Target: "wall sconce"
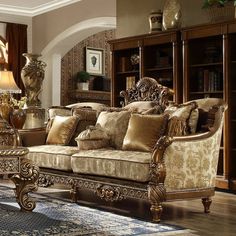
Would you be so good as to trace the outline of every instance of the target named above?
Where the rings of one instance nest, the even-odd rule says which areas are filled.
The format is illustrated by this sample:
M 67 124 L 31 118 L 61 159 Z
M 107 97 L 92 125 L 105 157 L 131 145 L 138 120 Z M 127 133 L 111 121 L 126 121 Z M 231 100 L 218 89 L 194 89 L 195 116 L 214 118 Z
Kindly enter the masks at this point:
M 9 124 L 9 115 L 10 113 L 13 109 L 13 105 L 11 99 L 11 95 L 14 94 L 21 93 L 21 91 L 15 82 L 12 71 L 0 71 L 0 98 L 1 102 L 0 109 L 0 114 L 4 120 L 5 119 Z

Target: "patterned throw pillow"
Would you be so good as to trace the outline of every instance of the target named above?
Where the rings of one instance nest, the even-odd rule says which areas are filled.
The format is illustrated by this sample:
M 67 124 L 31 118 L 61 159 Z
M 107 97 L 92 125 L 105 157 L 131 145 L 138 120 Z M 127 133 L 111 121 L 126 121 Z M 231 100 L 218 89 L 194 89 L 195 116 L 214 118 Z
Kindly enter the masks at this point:
M 55 116 L 50 130 L 49 131 L 46 142 L 46 144 L 66 145 L 68 145 L 74 133 L 76 127 L 79 120 L 78 117 L 74 116 Z
M 143 151 L 151 151 L 154 147 L 157 141 L 165 132 L 167 126 L 168 120 L 169 115 L 148 115 L 136 114 L 132 114 L 129 123 L 126 135 L 125 136 L 122 149 L 124 150 Z
M 189 122 L 190 116 L 193 110 L 197 108 L 197 104 L 194 100 L 193 102 L 189 102 L 184 104 L 178 105 L 173 105 L 167 108 L 164 113 L 170 115 L 170 119 L 169 119 L 167 131 L 167 135 L 172 136 L 180 136 L 190 134 L 191 131 L 191 127 L 188 125 L 194 123 L 195 127 L 196 128 L 192 128 L 196 130 L 197 122 L 196 120 L 195 123 L 191 120 L 190 124 Z
M 80 150 L 98 149 L 101 148 L 107 147 L 109 144 L 109 137 L 105 129 L 104 129 L 98 124 L 95 126 L 90 126 L 85 130 L 80 133 L 76 139 L 75 139 Z
M 131 113 L 130 111 L 121 111 L 117 112 L 117 111 L 112 112 L 104 111 L 99 114 L 96 124 L 100 124 L 102 128 L 104 128 L 109 136 L 110 140 L 110 145 L 115 148 L 120 149 L 122 148 L 123 140 L 126 133 Z

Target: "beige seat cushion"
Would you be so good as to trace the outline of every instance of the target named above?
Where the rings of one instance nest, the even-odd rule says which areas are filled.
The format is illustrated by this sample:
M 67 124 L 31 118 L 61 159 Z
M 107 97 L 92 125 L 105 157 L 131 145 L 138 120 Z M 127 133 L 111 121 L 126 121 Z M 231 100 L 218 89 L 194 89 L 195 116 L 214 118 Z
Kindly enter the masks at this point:
M 27 158 L 33 161 L 37 166 L 45 168 L 48 168 L 60 170 L 70 171 L 72 170 L 71 165 L 71 155 L 79 151 L 77 147 L 62 146 L 56 145 L 42 145 L 38 146 L 28 147 L 29 151 L 28 155 L 27 153 Z
M 106 149 L 98 149 L 94 150 L 84 150 L 80 151 L 72 156 L 71 161 L 73 172 L 81 174 L 87 174 L 103 176 L 112 177 L 123 179 L 132 180 L 142 182 L 148 181 L 149 175 L 149 167 L 151 158 L 151 154 L 147 152 L 124 151 L 120 150 Z

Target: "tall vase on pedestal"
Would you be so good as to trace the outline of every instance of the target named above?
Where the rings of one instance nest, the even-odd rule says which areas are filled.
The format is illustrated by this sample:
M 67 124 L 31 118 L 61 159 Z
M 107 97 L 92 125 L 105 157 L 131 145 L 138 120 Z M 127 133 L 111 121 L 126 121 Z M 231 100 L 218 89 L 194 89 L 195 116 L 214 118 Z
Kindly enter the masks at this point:
M 45 116 L 45 109 L 41 108 L 41 102 L 38 96 L 41 93 L 43 80 L 44 80 L 46 63 L 38 59 L 41 55 L 40 54 L 24 53 L 23 52 L 23 56 L 26 57 L 26 63 L 21 72 L 21 78 L 23 82 L 27 99 L 26 100 L 26 104 L 27 108 L 25 108 L 26 114 L 26 120 L 24 124 L 24 129 L 38 128 L 44 126 Z
M 26 57 L 26 63 L 21 72 L 21 78 L 25 87 L 25 89 L 27 100 L 26 102 L 27 106 L 41 106 L 41 102 L 39 98 L 38 97 L 41 91 L 42 81 L 43 83 L 45 73 L 44 68 L 46 67 L 46 63 L 38 59 L 41 55 L 37 54 L 27 53 L 23 53 L 23 56 Z

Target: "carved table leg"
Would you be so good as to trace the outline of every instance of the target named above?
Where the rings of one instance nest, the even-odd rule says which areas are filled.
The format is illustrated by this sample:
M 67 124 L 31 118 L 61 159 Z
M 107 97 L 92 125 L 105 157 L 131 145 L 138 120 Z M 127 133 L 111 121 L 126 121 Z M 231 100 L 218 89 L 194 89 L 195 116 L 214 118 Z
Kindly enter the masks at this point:
M 28 195 L 28 193 L 32 191 L 36 191 L 38 188 L 37 182 L 39 175 L 39 168 L 35 165 L 29 160 L 25 158 L 22 158 L 20 162 L 20 173 L 18 174 L 14 174 L 11 178 L 11 179 L 15 184 L 16 188 L 15 189 L 16 200 L 20 206 L 22 211 L 32 211 L 35 207 L 36 205 L 34 201 Z
M 210 206 L 212 202 L 211 198 L 207 197 L 208 198 L 202 198 L 202 202 L 204 207 L 204 212 L 206 213 L 210 213 Z

